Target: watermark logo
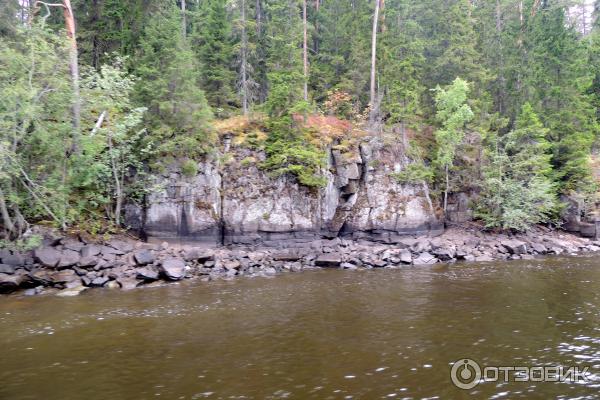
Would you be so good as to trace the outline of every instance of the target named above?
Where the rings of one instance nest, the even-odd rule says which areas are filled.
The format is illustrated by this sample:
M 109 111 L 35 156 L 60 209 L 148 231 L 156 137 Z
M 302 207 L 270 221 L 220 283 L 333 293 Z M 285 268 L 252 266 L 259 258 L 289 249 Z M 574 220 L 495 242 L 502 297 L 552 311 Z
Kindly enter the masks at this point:
M 471 389 L 478 385 L 481 380 L 482 374 L 482 370 L 478 363 L 473 360 L 467 358 L 456 361 L 451 368 L 451 378 L 454 385 L 461 389 L 465 389 L 466 390 Z
M 585 382 L 589 381 L 589 366 L 582 367 L 572 366 L 568 367 L 558 366 L 480 366 L 476 361 L 466 358 L 462 358 L 453 363 L 450 373 L 452 382 L 456 387 L 466 390 L 472 389 L 482 382 Z

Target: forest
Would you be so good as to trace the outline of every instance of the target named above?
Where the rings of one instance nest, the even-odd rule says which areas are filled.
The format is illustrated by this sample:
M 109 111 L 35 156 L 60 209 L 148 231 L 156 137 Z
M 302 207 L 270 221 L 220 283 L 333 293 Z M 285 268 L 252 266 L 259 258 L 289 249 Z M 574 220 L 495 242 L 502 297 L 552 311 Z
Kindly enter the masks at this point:
M 399 169 L 393 176 L 406 185 L 427 185 L 442 213 L 452 193 L 470 193 L 476 216 L 487 229 L 526 231 L 532 224 L 559 224 L 565 196 L 578 199 L 591 214 L 597 201 L 597 155 L 600 103 L 600 1 L 566 0 L 59 0 L 54 3 L 29 0 L 0 0 L 0 219 L 4 241 L 25 237 L 32 223 L 102 233 L 123 229 L 123 206 L 129 202 L 141 202 L 151 188 L 150 177 L 170 162 L 180 163 L 183 174 L 195 175 L 199 157 L 219 157 L 219 140 L 224 133 L 243 130 L 248 144 L 267 155 L 260 167 L 274 175 L 288 175 L 316 191 L 322 190 L 327 148 L 350 146 L 360 137 L 397 145 Z

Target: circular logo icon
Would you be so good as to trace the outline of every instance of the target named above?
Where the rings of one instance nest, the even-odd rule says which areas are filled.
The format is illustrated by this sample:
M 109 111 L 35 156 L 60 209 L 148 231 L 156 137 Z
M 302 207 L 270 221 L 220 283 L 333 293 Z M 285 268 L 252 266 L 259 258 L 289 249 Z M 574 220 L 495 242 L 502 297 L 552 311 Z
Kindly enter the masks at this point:
M 453 365 L 450 372 L 452 381 L 454 385 L 461 389 L 467 390 L 473 388 L 479 384 L 481 379 L 482 373 L 481 368 L 478 363 L 473 360 L 465 358 L 456 361 Z

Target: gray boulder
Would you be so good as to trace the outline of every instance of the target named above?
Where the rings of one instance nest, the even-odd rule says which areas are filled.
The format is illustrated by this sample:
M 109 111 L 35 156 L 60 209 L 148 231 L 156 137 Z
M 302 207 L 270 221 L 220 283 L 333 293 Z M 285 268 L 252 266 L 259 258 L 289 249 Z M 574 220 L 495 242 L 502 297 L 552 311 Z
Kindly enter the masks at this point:
M 501 242 L 501 245 L 505 247 L 509 252 L 510 254 L 514 254 L 518 255 L 527 253 L 527 244 L 524 242 L 515 239 L 513 240 L 505 240 Z
M 58 264 L 62 256 L 61 252 L 53 248 L 49 247 L 43 247 L 38 249 L 34 250 L 34 259 L 39 263 L 46 267 L 55 268 Z
M 0 293 L 9 293 L 14 291 L 18 289 L 18 288 L 24 280 L 23 275 L 16 275 L 12 274 L 12 275 L 0 273 Z
M 122 290 L 131 290 L 137 287 L 140 283 L 140 281 L 139 281 L 133 277 L 122 277 L 117 279 L 117 281 L 120 285 Z
M 64 269 L 66 270 L 57 271 L 51 274 L 50 277 L 53 283 L 65 283 L 69 282 L 78 281 L 80 280 L 80 278 L 73 270 L 69 269 Z
M 69 267 L 75 265 L 77 265 L 81 258 L 79 252 L 71 250 L 64 250 L 60 258 L 59 262 L 57 266 L 59 268 L 64 268 Z
M 15 266 L 11 265 L 4 264 L 0 264 L 0 273 L 7 274 L 14 274 L 15 270 Z
M 135 261 L 138 265 L 145 265 L 153 263 L 155 260 L 154 254 L 151 251 L 147 250 L 139 250 L 134 253 L 134 257 Z
M 405 249 L 401 251 L 399 255 L 400 262 L 404 263 L 405 264 L 411 264 L 412 262 L 412 253 L 408 250 Z
M 161 262 L 160 271 L 167 279 L 172 280 L 182 280 L 185 276 L 185 263 L 182 259 L 178 258 L 168 258 Z
M 437 258 L 433 255 L 427 252 L 423 252 L 422 254 L 421 252 L 417 258 L 413 260 L 413 264 L 416 265 L 427 265 L 434 264 L 438 262 Z
M 109 281 L 109 278 L 104 276 L 100 276 L 95 278 L 91 281 L 90 286 L 99 287 L 105 286 L 104 285 L 105 283 Z
M 137 269 L 137 278 L 140 279 L 147 281 L 154 281 L 159 279 L 159 272 L 156 268 L 149 266 Z
M 325 267 L 338 267 L 340 266 L 342 262 L 342 258 L 340 254 L 336 253 L 328 253 L 326 254 L 322 254 L 318 256 L 315 260 L 315 264 L 316 266 Z
M 18 266 L 24 266 L 25 264 L 25 258 L 19 253 L 13 253 L 15 254 L 10 254 L 2 256 L 2 263 L 5 264 L 17 267 Z
M 94 245 L 87 245 L 81 248 L 81 256 L 85 258 L 97 256 L 100 254 L 101 250 L 102 249 L 98 246 Z

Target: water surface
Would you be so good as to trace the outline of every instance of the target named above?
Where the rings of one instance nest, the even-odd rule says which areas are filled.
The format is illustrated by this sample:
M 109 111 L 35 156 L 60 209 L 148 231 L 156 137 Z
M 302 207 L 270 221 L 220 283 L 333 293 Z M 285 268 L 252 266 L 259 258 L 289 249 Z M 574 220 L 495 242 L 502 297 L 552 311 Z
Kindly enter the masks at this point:
M 593 373 L 600 373 L 600 258 L 596 256 L 552 258 L 531 261 L 408 268 L 400 270 L 343 271 L 331 270 L 281 275 L 274 278 L 244 278 L 229 282 L 192 282 L 125 292 L 93 289 L 76 298 L 38 297 L 0 297 L 0 399 L 284 399 L 352 399 L 495 398 L 584 399 L 600 398 L 600 383 L 595 380 L 585 383 L 509 383 L 485 382 L 466 392 L 453 386 L 449 374 L 452 361 L 467 357 L 486 365 L 590 365 Z

